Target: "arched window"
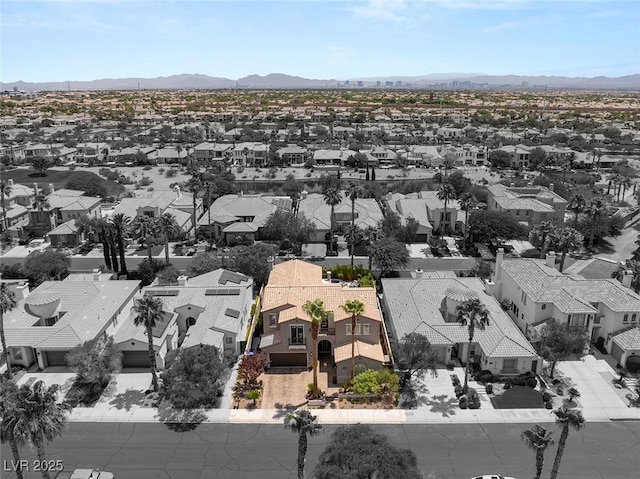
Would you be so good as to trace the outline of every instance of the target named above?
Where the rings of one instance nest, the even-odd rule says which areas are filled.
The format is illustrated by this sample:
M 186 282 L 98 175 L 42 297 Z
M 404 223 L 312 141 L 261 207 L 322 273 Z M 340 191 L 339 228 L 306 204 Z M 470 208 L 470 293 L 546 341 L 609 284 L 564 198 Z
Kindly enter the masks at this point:
M 356 363 L 354 371 L 354 374 L 357 375 L 364 372 L 368 369 L 366 365 L 363 363 Z

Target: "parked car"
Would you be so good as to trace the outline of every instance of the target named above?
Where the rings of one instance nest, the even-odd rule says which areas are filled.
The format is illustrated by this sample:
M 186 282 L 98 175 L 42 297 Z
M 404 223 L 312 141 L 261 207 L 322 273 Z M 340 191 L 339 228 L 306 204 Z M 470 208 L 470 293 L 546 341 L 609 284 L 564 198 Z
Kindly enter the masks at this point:
M 516 479 L 512 477 L 503 476 L 499 474 L 489 474 L 487 475 L 482 475 L 473 477 L 472 479 Z
M 114 479 L 114 474 L 106 471 L 102 471 L 94 469 L 81 469 L 79 468 L 74 470 L 69 479 Z

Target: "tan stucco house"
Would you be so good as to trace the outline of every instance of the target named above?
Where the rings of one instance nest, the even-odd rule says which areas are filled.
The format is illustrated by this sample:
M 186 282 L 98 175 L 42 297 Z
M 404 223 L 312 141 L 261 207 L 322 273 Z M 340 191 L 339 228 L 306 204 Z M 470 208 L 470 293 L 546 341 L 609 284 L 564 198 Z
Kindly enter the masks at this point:
M 311 367 L 313 363 L 313 343 L 311 333 L 311 318 L 303 309 L 304 303 L 320 298 L 324 303 L 326 310 L 330 312 L 328 319 L 321 324 L 318 340 L 318 358 L 321 364 L 334 368 L 329 380 L 339 384 L 350 380 L 351 368 L 351 317 L 339 306 L 356 299 L 365 305 L 365 313 L 357 318 L 355 349 L 356 374 L 367 369 L 379 369 L 390 362 L 387 336 L 374 288 L 356 288 L 322 279 L 322 267 L 298 260 L 292 260 L 274 266 L 262 294 L 261 305 L 264 332 L 260 339 L 260 349 L 269 355 L 270 367 Z

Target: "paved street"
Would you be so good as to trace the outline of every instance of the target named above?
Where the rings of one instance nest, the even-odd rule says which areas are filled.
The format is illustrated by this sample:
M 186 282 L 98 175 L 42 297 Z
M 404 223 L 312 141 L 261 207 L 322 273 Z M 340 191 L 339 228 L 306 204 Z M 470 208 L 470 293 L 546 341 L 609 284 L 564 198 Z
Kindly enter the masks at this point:
M 62 460 L 67 470 L 80 466 L 97 466 L 114 473 L 118 479 L 172 478 L 176 479 L 215 478 L 234 479 L 245 478 L 277 479 L 295 478 L 296 436 L 279 425 L 245 425 L 201 424 L 194 430 L 183 432 L 173 430 L 162 424 L 116 423 L 72 423 L 63 436 L 48 447 L 49 459 Z M 400 447 L 409 447 L 417 454 L 420 468 L 425 476 L 433 472 L 438 479 L 466 479 L 479 473 L 502 473 L 521 479 L 530 479 L 534 474 L 534 454 L 521 442 L 520 433 L 530 426 L 521 424 L 459 425 L 428 425 L 372 426 L 391 436 L 392 442 Z M 584 430 L 570 434 L 562 464 L 560 479 L 604 478 L 608 479 L 637 478 L 640 467 L 640 422 L 589 423 Z M 329 425 L 324 434 L 310 439 L 307 457 L 307 473 L 312 470 L 336 426 Z M 554 445 L 546 454 L 546 476 L 551 467 L 556 449 Z M 27 447 L 23 452 L 23 458 L 33 461 L 36 455 Z M 11 459 L 10 449 L 2 444 L 2 459 Z M 549 424 L 555 438 L 559 439 L 559 429 L 553 424 Z M 16 474 L 3 472 L 2 478 L 14 478 Z

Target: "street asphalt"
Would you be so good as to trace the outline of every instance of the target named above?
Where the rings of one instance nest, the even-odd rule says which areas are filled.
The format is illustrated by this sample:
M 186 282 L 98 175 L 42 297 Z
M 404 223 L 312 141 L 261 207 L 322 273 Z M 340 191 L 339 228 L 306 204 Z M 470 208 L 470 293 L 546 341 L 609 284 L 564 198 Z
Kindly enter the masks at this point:
M 297 437 L 281 425 L 235 424 L 201 424 L 185 430 L 157 423 L 71 423 L 67 432 L 47 447 L 48 459 L 62 461 L 66 471 L 79 467 L 97 467 L 114 473 L 117 479 L 169 478 L 174 479 L 239 479 L 244 478 L 283 479 L 296 477 Z M 531 479 L 535 474 L 534 454 L 521 440 L 521 432 L 531 426 L 526 424 L 486 424 L 412 425 L 373 425 L 375 429 L 390 436 L 391 442 L 400 447 L 409 448 L 416 453 L 419 467 L 425 478 L 431 474 L 438 479 L 466 479 L 481 474 L 498 473 L 521 479 Z M 559 479 L 638 479 L 640 469 L 640 422 L 611 422 L 607 423 L 588 423 L 583 430 L 570 433 L 560 469 Z M 337 425 L 327 425 L 323 434 L 309 439 L 306 469 L 308 478 Z M 557 446 L 551 446 L 546 454 L 543 477 L 548 477 Z M 33 464 L 36 458 L 34 451 L 28 447 L 22 449 L 22 457 Z M 11 460 L 11 453 L 7 445 L 2 444 L 2 461 Z M 552 423 L 548 423 L 556 442 L 560 435 L 559 427 Z M 15 478 L 15 473 L 4 470 L 1 476 L 6 479 Z

